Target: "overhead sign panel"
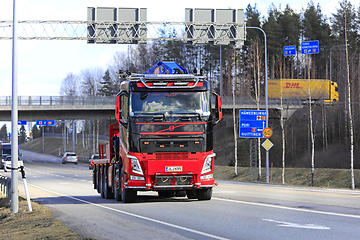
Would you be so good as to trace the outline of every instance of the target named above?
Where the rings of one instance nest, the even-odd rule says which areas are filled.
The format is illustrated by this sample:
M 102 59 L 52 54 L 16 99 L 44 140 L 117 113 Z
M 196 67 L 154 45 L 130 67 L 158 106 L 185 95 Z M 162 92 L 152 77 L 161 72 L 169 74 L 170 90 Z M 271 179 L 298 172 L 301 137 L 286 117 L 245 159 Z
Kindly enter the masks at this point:
M 145 22 L 147 21 L 147 8 L 125 8 L 103 7 L 93 8 L 95 7 L 88 7 L 87 12 L 87 21 L 94 21 L 94 23 L 88 25 L 88 38 L 95 39 L 97 40 L 88 40 L 88 43 L 107 43 L 131 44 L 146 43 L 147 29 Z
M 296 55 L 296 46 L 284 46 L 284 56 L 295 55 Z
M 262 138 L 263 136 L 263 131 L 266 127 L 266 110 L 240 110 L 240 118 L 239 137 L 252 138 Z
M 311 41 L 301 42 L 301 53 L 304 54 L 315 54 L 319 53 L 319 41 L 317 40 L 313 41 Z
M 185 8 L 185 17 L 187 38 L 192 40 L 187 42 L 194 44 L 204 44 L 227 45 L 244 45 L 245 36 L 244 9 L 234 10 L 236 9 L 218 9 L 194 8 L 196 9 L 189 8 Z M 230 39 L 228 40 L 220 40 L 222 39 Z M 223 27 L 225 23 L 227 26 Z

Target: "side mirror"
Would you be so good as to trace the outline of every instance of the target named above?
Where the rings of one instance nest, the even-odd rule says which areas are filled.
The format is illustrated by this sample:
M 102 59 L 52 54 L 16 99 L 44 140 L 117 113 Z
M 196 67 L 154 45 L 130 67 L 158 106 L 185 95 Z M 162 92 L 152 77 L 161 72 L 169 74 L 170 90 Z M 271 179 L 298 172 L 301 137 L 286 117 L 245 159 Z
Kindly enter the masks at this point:
M 222 119 L 223 115 L 222 110 L 221 99 L 219 95 L 213 92 L 212 94 L 215 95 L 216 98 L 215 101 L 216 115 L 214 117 L 214 125 L 215 125 Z

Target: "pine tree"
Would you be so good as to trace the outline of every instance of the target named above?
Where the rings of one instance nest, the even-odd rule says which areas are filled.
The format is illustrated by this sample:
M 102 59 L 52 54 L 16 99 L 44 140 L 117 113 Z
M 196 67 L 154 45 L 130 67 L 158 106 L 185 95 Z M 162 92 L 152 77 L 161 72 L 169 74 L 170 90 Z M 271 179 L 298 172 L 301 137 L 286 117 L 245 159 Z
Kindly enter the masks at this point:
M 103 82 L 102 80 L 100 83 L 102 85 L 99 91 L 101 96 L 110 96 L 114 95 L 114 87 L 110 77 L 110 74 L 108 68 L 105 72 L 105 74 L 102 78 Z
M 18 141 L 21 145 L 21 143 L 25 143 L 26 139 L 26 131 L 24 125 L 22 125 L 19 132 L 18 137 Z
M 1 127 L 0 132 L 0 140 L 5 141 L 6 141 L 8 137 L 7 128 L 6 124 L 5 124 Z
M 41 137 L 41 133 L 42 134 L 40 130 L 41 130 L 41 126 L 40 129 L 38 128 L 36 124 L 34 124 L 32 130 L 33 135 L 33 139 L 35 139 Z

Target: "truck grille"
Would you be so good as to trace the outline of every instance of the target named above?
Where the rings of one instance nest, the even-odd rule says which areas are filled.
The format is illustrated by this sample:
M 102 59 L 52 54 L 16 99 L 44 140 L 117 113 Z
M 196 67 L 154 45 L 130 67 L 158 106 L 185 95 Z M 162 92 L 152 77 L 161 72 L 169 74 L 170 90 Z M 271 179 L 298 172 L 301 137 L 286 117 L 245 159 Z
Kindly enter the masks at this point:
M 156 186 L 189 186 L 191 183 L 193 177 L 190 175 L 170 176 L 172 175 L 164 175 L 162 176 L 156 176 Z

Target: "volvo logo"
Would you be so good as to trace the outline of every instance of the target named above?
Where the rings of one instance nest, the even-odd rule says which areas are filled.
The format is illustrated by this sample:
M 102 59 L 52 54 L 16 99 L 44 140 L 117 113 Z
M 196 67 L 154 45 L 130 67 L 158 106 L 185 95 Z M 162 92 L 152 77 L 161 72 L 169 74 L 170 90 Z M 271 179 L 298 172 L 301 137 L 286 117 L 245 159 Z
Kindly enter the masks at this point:
M 172 125 L 169 127 L 169 131 L 174 131 L 174 127 L 175 129 L 174 125 Z

